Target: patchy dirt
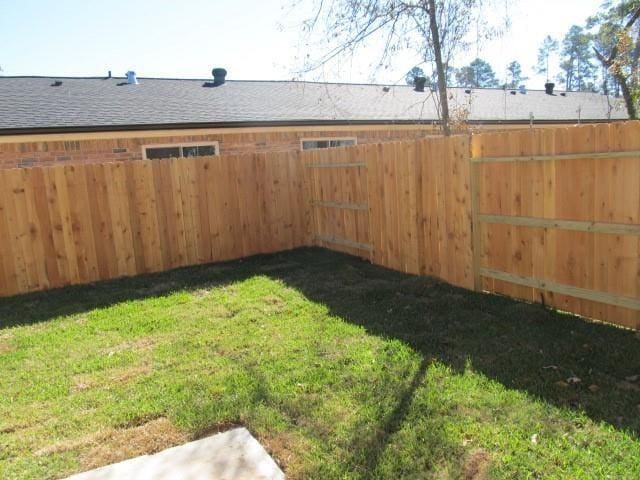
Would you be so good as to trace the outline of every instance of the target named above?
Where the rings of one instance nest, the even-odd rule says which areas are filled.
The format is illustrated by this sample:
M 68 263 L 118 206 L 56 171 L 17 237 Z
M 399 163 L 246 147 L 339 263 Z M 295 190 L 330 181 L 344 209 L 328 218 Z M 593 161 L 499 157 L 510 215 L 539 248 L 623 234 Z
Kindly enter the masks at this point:
M 212 290 L 207 288 L 198 288 L 200 289 L 193 290 L 191 293 L 194 298 L 203 298 L 209 296 L 212 292 Z
M 135 365 L 123 368 L 113 370 L 108 376 L 97 378 L 85 375 L 80 375 L 74 378 L 73 381 L 72 391 L 78 392 L 101 386 L 108 384 L 124 384 L 151 373 L 153 370 L 152 365 L 146 364 Z
M 114 382 L 121 383 L 127 383 L 132 380 L 137 379 L 138 377 L 147 375 L 151 373 L 153 369 L 150 365 L 146 364 L 142 364 L 118 370 L 118 371 L 108 377 Z
M 148 337 L 142 337 L 137 339 L 125 342 L 103 349 L 101 353 L 109 354 L 113 354 L 121 352 L 128 350 L 134 350 L 140 352 L 144 352 L 152 350 L 156 343 L 156 340 Z
M 287 303 L 280 297 L 276 295 L 266 295 L 262 300 L 264 306 L 262 309 L 263 312 L 267 314 L 275 314 L 284 312 L 287 308 Z
M 286 474 L 287 479 L 294 480 L 308 478 L 308 472 L 301 470 L 300 462 L 295 462 L 295 452 L 302 452 L 309 451 L 309 447 L 304 438 L 294 433 L 288 432 L 282 432 L 272 436 L 260 436 L 259 441 L 271 456 Z
M 222 422 L 213 424 L 195 432 L 195 434 L 191 435 L 190 440 L 198 440 L 210 436 L 223 432 L 237 428 L 246 426 L 238 422 Z
M 78 451 L 80 455 L 80 461 L 83 470 L 88 470 L 145 454 L 152 454 L 167 448 L 187 442 L 189 437 L 174 426 L 168 419 L 161 417 L 138 426 L 122 429 L 106 429 L 79 439 L 72 439 L 49 446 L 39 450 L 35 454 L 39 456 L 44 456 L 71 451 Z
M 484 480 L 488 478 L 488 472 L 490 461 L 489 453 L 482 449 L 478 449 L 471 452 L 465 460 L 464 469 L 464 480 Z
M 8 341 L 0 339 L 0 355 L 2 354 L 9 353 L 15 351 L 16 348 L 11 344 Z
M 0 426 L 0 434 L 5 434 L 14 433 L 18 431 L 26 429 L 32 426 L 31 424 L 25 423 L 18 423 L 14 424 L 10 424 L 5 426 Z

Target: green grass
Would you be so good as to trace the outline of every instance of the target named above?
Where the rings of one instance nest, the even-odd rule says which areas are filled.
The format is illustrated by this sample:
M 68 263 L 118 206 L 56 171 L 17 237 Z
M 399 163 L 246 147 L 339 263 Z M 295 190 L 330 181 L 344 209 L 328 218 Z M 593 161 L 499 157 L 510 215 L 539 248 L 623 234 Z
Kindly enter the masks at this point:
M 409 276 L 370 265 L 358 259 L 318 249 L 303 249 L 279 254 L 0 300 L 0 478 L 55 478 L 206 435 L 234 425 L 244 425 L 269 449 L 291 478 L 334 479 L 387 478 L 640 478 L 640 381 L 624 379 L 640 373 L 640 337 L 636 333 L 583 320 L 504 298 L 460 290 L 431 278 Z M 582 380 L 573 386 L 561 382 L 574 375 Z

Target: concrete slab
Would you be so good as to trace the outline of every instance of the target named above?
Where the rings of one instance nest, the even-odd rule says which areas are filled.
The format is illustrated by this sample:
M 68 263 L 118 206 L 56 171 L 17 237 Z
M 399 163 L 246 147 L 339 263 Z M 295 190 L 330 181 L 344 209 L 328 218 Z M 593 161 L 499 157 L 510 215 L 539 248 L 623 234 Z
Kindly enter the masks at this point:
M 152 455 L 146 455 L 71 476 L 67 480 L 213 480 L 284 480 L 285 476 L 278 466 L 254 437 L 244 428 L 239 428 L 162 451 Z

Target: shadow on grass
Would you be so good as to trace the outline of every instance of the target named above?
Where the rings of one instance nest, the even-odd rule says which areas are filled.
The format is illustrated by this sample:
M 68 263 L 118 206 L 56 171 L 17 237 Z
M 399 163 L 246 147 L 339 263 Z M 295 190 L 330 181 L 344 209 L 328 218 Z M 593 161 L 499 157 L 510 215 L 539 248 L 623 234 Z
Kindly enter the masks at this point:
M 191 290 L 225 284 L 258 275 L 265 275 L 282 281 L 301 292 L 309 299 L 326 305 L 333 315 L 363 327 L 372 334 L 404 341 L 425 358 L 438 360 L 463 373 L 469 361 L 475 370 L 507 387 L 524 391 L 557 406 L 582 410 L 595 421 L 603 421 L 640 437 L 640 383 L 627 382 L 626 377 L 640 374 L 640 335 L 634 332 L 587 321 L 502 297 L 465 291 L 429 277 L 416 277 L 378 267 L 356 258 L 320 249 L 309 248 L 271 255 L 262 255 L 239 261 L 180 269 L 175 271 L 27 295 L 0 300 L 0 328 L 36 323 L 125 301 L 163 295 L 176 290 Z M 397 430 L 411 401 L 411 388 L 415 389 L 422 380 L 418 374 L 407 394 L 398 396 L 398 407 L 382 427 L 383 437 L 369 440 L 379 446 Z M 567 386 L 568 377 L 580 377 L 580 384 Z M 374 455 L 383 449 L 373 448 Z

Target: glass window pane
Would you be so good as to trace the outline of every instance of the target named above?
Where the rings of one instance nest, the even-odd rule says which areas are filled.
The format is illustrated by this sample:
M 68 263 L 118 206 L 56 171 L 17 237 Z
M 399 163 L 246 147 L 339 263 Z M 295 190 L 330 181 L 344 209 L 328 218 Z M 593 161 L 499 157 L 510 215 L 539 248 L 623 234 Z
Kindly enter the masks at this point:
M 203 145 L 199 146 L 183 146 L 183 157 L 207 156 L 216 155 L 216 149 L 214 145 Z
M 180 157 L 180 147 L 155 147 L 151 148 L 146 148 L 146 155 L 147 159 L 177 158 Z
M 316 148 L 329 148 L 355 145 L 355 139 L 341 139 L 337 139 L 319 140 L 304 140 L 302 143 L 302 149 L 304 150 Z
M 202 146 L 198 146 L 197 149 L 197 155 L 200 156 L 207 156 L 216 155 L 216 150 L 214 145 L 204 145 Z

